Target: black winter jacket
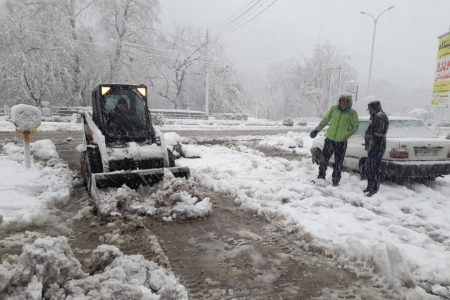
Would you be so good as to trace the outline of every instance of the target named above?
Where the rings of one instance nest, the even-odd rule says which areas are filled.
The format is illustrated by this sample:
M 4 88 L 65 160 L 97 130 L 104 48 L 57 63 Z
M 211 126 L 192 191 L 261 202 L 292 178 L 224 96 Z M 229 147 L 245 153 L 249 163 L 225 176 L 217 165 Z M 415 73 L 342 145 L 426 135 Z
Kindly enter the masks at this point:
M 386 134 L 388 130 L 389 125 L 389 121 L 387 115 L 382 111 L 380 111 L 374 115 L 370 117 L 369 125 L 365 133 L 365 148 L 367 151 L 376 150 L 384 152 L 386 148 Z

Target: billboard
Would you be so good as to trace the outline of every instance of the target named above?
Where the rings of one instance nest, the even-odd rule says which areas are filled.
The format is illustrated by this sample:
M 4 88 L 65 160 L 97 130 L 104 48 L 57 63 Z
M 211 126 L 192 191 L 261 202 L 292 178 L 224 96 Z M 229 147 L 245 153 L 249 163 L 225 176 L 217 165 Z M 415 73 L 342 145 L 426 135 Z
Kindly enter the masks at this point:
M 436 70 L 435 79 L 433 87 L 433 92 L 432 105 L 447 106 L 450 101 L 450 37 L 450 31 L 439 38 L 439 45 Z

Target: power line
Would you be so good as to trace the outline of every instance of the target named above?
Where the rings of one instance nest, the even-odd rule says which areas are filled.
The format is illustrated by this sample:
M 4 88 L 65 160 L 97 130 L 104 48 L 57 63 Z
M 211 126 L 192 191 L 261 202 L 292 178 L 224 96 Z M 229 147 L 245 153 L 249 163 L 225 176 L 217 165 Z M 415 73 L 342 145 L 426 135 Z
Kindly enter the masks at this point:
M 239 25 L 236 26 L 226 33 L 222 34 L 223 37 L 225 37 L 233 33 L 246 25 L 258 17 L 273 6 L 278 0 L 273 0 L 273 1 L 256 15 L 251 18 L 243 23 Z
M 259 4 L 263 1 L 267 1 L 265 0 L 252 0 L 243 8 L 244 10 L 235 17 L 230 19 L 229 21 L 223 23 L 218 27 L 222 27 L 223 31 L 227 29 L 227 27 L 232 27 L 233 25 L 233 23 L 239 22 L 239 19 L 245 17 L 245 15 L 249 13 Z
M 144 54 L 150 55 L 152 57 L 159 57 L 172 59 L 176 59 L 179 57 L 172 55 L 172 56 L 160 54 L 151 53 L 140 50 L 139 49 L 139 48 L 144 49 L 148 48 L 147 47 L 133 43 L 130 43 L 125 41 L 122 43 L 126 46 L 135 47 L 135 50 L 139 51 Z M 66 37 L 62 37 L 61 39 L 73 41 L 73 42 L 82 44 L 99 46 L 99 42 L 91 42 L 79 40 L 76 40 L 72 38 Z M 45 36 L 55 37 L 55 35 L 47 33 L 36 31 L 34 32 L 36 33 Z M 195 61 L 202 62 L 207 62 L 203 59 L 199 59 Z M 210 61 L 207 63 L 215 64 L 217 63 L 211 62 Z

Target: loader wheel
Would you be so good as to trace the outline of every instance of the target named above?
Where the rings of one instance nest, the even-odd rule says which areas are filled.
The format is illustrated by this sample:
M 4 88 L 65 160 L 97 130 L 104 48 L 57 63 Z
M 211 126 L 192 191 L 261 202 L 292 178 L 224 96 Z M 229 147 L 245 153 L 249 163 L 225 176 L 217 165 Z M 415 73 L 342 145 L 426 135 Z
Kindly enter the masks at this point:
M 168 157 L 169 163 L 169 167 L 175 167 L 175 156 L 172 151 L 168 149 L 167 152 L 168 150 Z
M 103 170 L 100 153 L 98 149 L 99 148 L 88 148 L 85 155 L 86 156 L 84 165 L 85 173 L 84 171 L 85 181 L 85 185 L 89 195 L 91 195 L 92 178 L 92 174 L 95 173 L 101 173 Z
M 99 173 L 103 172 L 103 166 L 102 164 L 100 152 L 98 148 L 96 147 L 94 148 L 88 148 L 87 150 L 87 154 L 88 162 L 90 167 L 90 171 L 93 173 Z
M 86 156 L 86 152 L 82 152 L 80 156 L 80 175 L 83 185 L 85 186 L 87 185 L 87 181 L 86 164 L 87 159 Z

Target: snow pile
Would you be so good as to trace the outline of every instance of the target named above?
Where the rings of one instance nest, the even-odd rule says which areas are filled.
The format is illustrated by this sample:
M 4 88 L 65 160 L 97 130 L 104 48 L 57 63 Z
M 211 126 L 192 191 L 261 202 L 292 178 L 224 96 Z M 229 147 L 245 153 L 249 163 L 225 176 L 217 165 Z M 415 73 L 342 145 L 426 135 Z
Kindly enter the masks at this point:
M 173 132 L 167 132 L 163 134 L 166 142 L 166 145 L 172 147 L 180 143 L 181 143 L 181 138 L 177 133 Z
M 71 122 L 48 122 L 44 121 L 38 129 L 38 131 L 81 131 L 83 127 L 81 123 Z
M 282 134 L 271 136 L 267 136 L 257 143 L 258 146 L 263 147 L 270 148 L 274 148 L 289 152 L 296 151 L 296 152 L 301 151 L 301 148 L 303 148 L 303 133 L 298 133 L 290 131 L 286 134 Z M 306 150 L 309 152 L 309 149 Z M 307 151 L 302 151 L 305 152 Z
M 109 189 L 105 191 L 98 191 L 96 203 L 97 209 L 100 215 L 105 216 L 111 215 L 112 216 L 120 215 L 125 212 L 141 215 L 151 216 L 160 218 L 166 221 L 189 219 L 204 217 L 210 214 L 212 210 L 212 206 L 210 198 L 206 197 L 202 199 L 200 194 L 196 190 L 194 182 L 183 178 L 174 177 L 172 173 L 166 171 L 163 180 L 154 186 L 150 187 L 142 187 L 136 191 L 131 189 L 125 185 L 117 189 Z
M 12 122 L 5 120 L 5 118 L 4 117 L 0 117 L 0 132 L 12 132 L 16 131 L 16 127 Z
M 450 176 L 439 178 L 435 184 L 431 186 L 416 184 L 411 187 L 400 186 L 382 183 L 379 193 L 370 198 L 365 197 L 362 191 L 367 183 L 359 179 L 359 175 L 343 172 L 339 187 L 314 185 L 311 180 L 317 177 L 318 167 L 312 164 L 310 159 L 291 161 L 275 157 L 266 157 L 260 152 L 241 145 L 231 148 L 216 146 L 197 146 L 203 153 L 203 160 L 193 160 L 181 159 L 180 163 L 189 166 L 194 180 L 215 191 L 225 192 L 235 198 L 235 202 L 253 210 L 267 218 L 279 220 L 285 228 L 298 228 L 300 236 L 311 236 L 312 240 L 305 240 L 305 247 L 316 246 L 326 250 L 326 252 L 346 260 L 357 258 L 375 268 L 392 287 L 412 287 L 415 283 L 428 292 L 435 290 L 446 297 L 450 297 L 450 224 L 449 220 L 450 206 L 448 199 L 450 192 Z M 330 181 L 332 170 L 327 171 L 327 180 Z M 312 141 L 304 135 L 305 144 Z
M 11 121 L 19 128 L 26 132 L 30 132 L 35 129 L 40 125 L 42 118 L 41 112 L 38 107 L 24 104 L 19 104 L 11 107 Z
M 0 248 L 7 249 L 17 248 L 22 249 L 23 246 L 28 243 L 31 243 L 38 238 L 41 238 L 45 236 L 41 233 L 37 232 L 26 231 L 24 232 L 18 233 L 11 236 L 9 236 L 0 240 Z
M 48 140 L 39 140 L 35 142 L 31 143 L 31 153 L 35 159 L 39 159 L 44 161 L 48 161 L 50 159 L 58 159 L 59 157 L 57 153 L 56 148 L 54 144 L 51 140 L 47 139 Z
M 2 154 L 0 152 L 0 181 L 2 184 L 0 191 L 0 213 L 3 217 L 3 222 L 18 221 L 27 221 L 31 220 L 32 216 L 47 207 L 64 204 L 68 202 L 70 188 L 72 180 L 72 175 L 66 164 L 62 163 L 57 157 L 53 143 L 47 140 L 30 143 L 35 159 L 31 169 L 25 169 L 23 165 L 23 148 L 12 143 L 4 145 Z
M 181 138 L 177 133 L 173 132 L 167 132 L 163 134 L 165 135 L 164 136 L 167 148 L 172 151 L 173 155 L 174 153 L 175 158 L 183 157 L 188 158 L 198 158 L 202 157 L 200 152 L 196 150 L 196 148 L 189 145 L 182 144 Z
M 145 260 L 142 255 L 125 255 L 114 246 L 102 245 L 95 249 L 91 258 L 91 275 L 83 272 L 80 262 L 75 258 L 69 245 L 66 237 L 48 237 L 35 239 L 34 243 L 25 245 L 21 256 L 8 256 L 0 267 L 0 299 L 39 299 L 43 297 L 47 299 L 182 299 L 188 299 L 185 287 L 179 284 L 172 273 L 153 262 Z

